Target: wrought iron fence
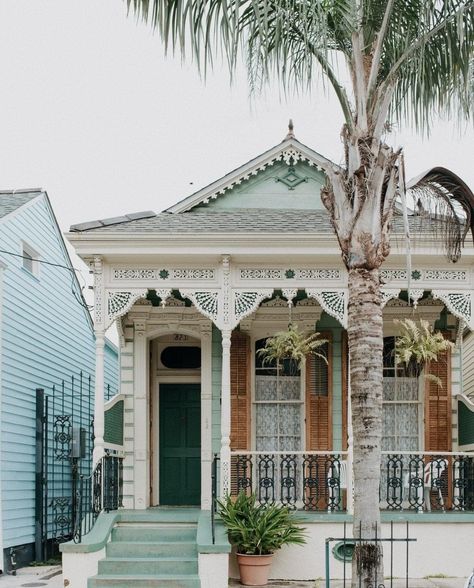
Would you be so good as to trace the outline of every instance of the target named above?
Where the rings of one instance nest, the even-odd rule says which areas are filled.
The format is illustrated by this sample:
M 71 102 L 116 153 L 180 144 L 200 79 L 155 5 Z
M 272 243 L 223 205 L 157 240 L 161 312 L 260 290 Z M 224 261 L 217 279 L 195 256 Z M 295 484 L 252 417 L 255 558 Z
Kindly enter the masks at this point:
M 123 456 L 107 450 L 105 455 L 96 465 L 91 476 L 81 476 L 76 490 L 76 514 L 74 523 L 73 540 L 77 543 L 81 543 L 82 537 L 90 532 L 101 511 L 109 512 L 123 506 Z
M 46 390 L 39 387 L 36 391 L 36 456 L 35 557 L 37 561 L 45 561 L 57 553 L 59 544 L 72 539 L 74 522 L 77 507 L 76 500 L 76 489 L 79 477 L 90 472 L 93 443 L 93 394 L 92 381 L 89 375 L 80 372 L 77 376 L 72 376 Z
M 293 509 L 334 512 L 345 510 L 347 505 L 347 492 L 351 485 L 351 472 L 348 465 L 347 452 L 231 452 L 231 492 L 235 495 L 241 491 L 255 493 L 260 503 L 278 502 Z M 396 453 L 382 452 L 380 494 L 380 509 L 418 512 L 434 510 L 474 511 L 474 453 L 449 452 L 400 452 Z
M 231 485 L 232 493 L 236 494 L 241 491 L 255 493 L 260 503 L 278 502 L 293 509 L 302 509 L 314 511 L 339 511 L 345 509 L 346 490 L 348 486 L 347 452 L 296 452 L 292 453 L 278 452 L 233 452 L 231 458 L 232 481 Z
M 375 588 L 393 588 L 393 582 L 395 574 L 399 579 L 403 579 L 406 588 L 409 586 L 409 545 L 417 540 L 410 537 L 408 520 L 405 524 L 404 533 L 402 537 L 395 537 L 393 520 L 390 524 L 390 535 L 385 537 L 377 532 L 377 525 L 372 525 L 374 533 L 369 536 L 362 533 L 362 523 L 359 527 L 358 533 L 354 533 L 355 537 L 348 537 L 347 530 L 347 523 L 344 522 L 342 537 L 330 537 L 325 539 L 325 567 L 326 577 L 325 584 L 326 588 L 330 588 L 331 582 L 331 563 L 330 544 L 334 543 L 332 551 L 334 558 L 342 562 L 342 588 L 353 584 L 351 580 L 352 572 L 352 560 L 356 555 L 356 551 L 364 552 L 365 546 L 373 546 L 371 550 L 377 558 L 383 550 L 385 569 L 385 577 L 380 577 L 379 565 L 374 566 L 373 577 L 362 580 L 363 575 L 363 569 L 358 569 L 358 587 L 367 586 Z M 394 553 L 394 545 L 405 543 L 405 550 Z M 340 579 L 336 582 L 340 587 Z

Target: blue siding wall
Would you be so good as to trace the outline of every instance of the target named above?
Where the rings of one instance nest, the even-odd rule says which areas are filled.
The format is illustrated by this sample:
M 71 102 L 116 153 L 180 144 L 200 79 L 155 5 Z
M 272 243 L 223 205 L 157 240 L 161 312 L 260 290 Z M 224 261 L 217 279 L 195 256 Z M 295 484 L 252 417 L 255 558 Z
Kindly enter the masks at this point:
M 3 548 L 34 541 L 35 459 L 35 388 L 49 389 L 72 376 L 76 377 L 82 372 L 93 375 L 95 359 L 93 330 L 86 311 L 77 300 L 77 288 L 68 270 L 41 264 L 38 279 L 23 268 L 22 259 L 0 253 L 0 258 L 7 266 L 3 273 L 3 292 L 1 356 L 0 454 L 2 511 L 3 519 Z M 22 240 L 35 250 L 43 260 L 68 265 L 63 243 L 53 218 L 45 195 L 41 195 L 31 204 L 21 209 L 10 218 L 6 218 L 0 225 L 0 249 L 21 254 Z M 106 377 L 111 386 L 117 389 L 117 367 L 112 348 L 106 354 Z

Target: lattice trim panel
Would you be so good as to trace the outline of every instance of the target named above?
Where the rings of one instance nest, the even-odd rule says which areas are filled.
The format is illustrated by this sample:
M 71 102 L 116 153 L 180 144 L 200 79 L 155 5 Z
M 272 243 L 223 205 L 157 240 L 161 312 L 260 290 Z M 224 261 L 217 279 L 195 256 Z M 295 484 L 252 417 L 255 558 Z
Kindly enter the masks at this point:
M 211 281 L 216 279 L 216 268 L 176 268 L 164 267 L 162 268 L 112 268 L 112 279 L 115 281 L 137 281 L 154 280 L 164 282 L 169 280 L 182 281 Z
M 106 301 L 107 313 L 107 321 L 106 328 L 112 324 L 115 319 L 127 313 L 138 299 L 146 296 L 149 289 L 138 289 L 136 290 L 107 291 Z
M 219 302 L 219 290 L 209 290 L 207 291 L 203 290 L 199 291 L 186 289 L 180 289 L 180 294 L 184 297 L 189 299 L 199 311 L 202 314 L 211 320 L 218 326 L 219 310 L 220 305 Z
M 290 283 L 294 280 L 308 281 L 315 280 L 339 281 L 342 277 L 342 270 L 334 268 L 299 268 L 290 267 L 286 268 L 239 268 L 239 278 L 242 280 L 254 281 L 252 280 L 282 280 Z
M 451 282 L 468 284 L 470 278 L 468 270 L 464 269 L 457 270 L 445 269 L 412 269 L 410 278 L 412 282 L 430 282 L 447 283 Z M 399 281 L 407 282 L 408 278 L 408 269 L 382 269 L 380 272 L 380 278 L 386 284 Z
M 346 290 L 336 290 L 330 291 L 318 289 L 306 289 L 307 296 L 317 300 L 325 312 L 334 318 L 345 328 L 347 328 L 347 303 L 348 295 Z
M 444 302 L 449 311 L 455 316 L 466 323 L 470 330 L 474 330 L 474 322 L 472 312 L 472 297 L 471 292 L 451 292 L 440 290 L 433 290 L 432 293 L 433 298 L 436 298 Z
M 257 310 L 260 304 L 264 299 L 269 298 L 273 295 L 273 289 L 263 289 L 255 291 L 233 291 L 233 311 L 234 315 L 232 323 L 232 328 L 238 325 L 240 321 Z

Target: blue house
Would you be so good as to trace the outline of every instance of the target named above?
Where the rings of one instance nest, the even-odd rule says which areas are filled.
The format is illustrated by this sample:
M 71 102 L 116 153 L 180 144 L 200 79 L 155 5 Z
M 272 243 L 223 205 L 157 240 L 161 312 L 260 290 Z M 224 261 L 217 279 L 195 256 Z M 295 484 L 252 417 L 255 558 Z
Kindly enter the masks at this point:
M 28 561 L 46 559 L 58 549 L 56 544 L 71 537 L 74 512 L 73 488 L 81 474 L 88 475 L 90 470 L 90 451 L 93 441 L 91 432 L 94 397 L 95 338 L 92 321 L 47 194 L 41 189 L 0 192 L 0 552 L 3 557 L 0 568 L 7 572 Z M 108 340 L 105 347 L 105 392 L 106 399 L 115 393 L 117 388 L 117 348 Z

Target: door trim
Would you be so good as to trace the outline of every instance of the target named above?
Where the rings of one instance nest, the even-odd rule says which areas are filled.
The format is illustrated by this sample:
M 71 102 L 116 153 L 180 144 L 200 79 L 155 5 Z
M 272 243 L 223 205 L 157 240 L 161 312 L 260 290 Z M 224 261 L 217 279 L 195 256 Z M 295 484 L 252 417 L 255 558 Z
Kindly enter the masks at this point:
M 200 375 L 190 376 L 181 376 L 171 375 L 169 376 L 161 376 L 156 379 L 152 397 L 152 421 L 150 424 L 152 428 L 151 442 L 152 444 L 150 453 L 151 457 L 151 477 L 152 481 L 151 488 L 151 506 L 159 506 L 160 502 L 160 429 L 159 425 L 160 421 L 159 404 L 159 394 L 160 384 L 201 384 L 201 404 L 202 402 L 202 387 Z M 202 455 L 202 432 L 201 430 L 201 457 Z

